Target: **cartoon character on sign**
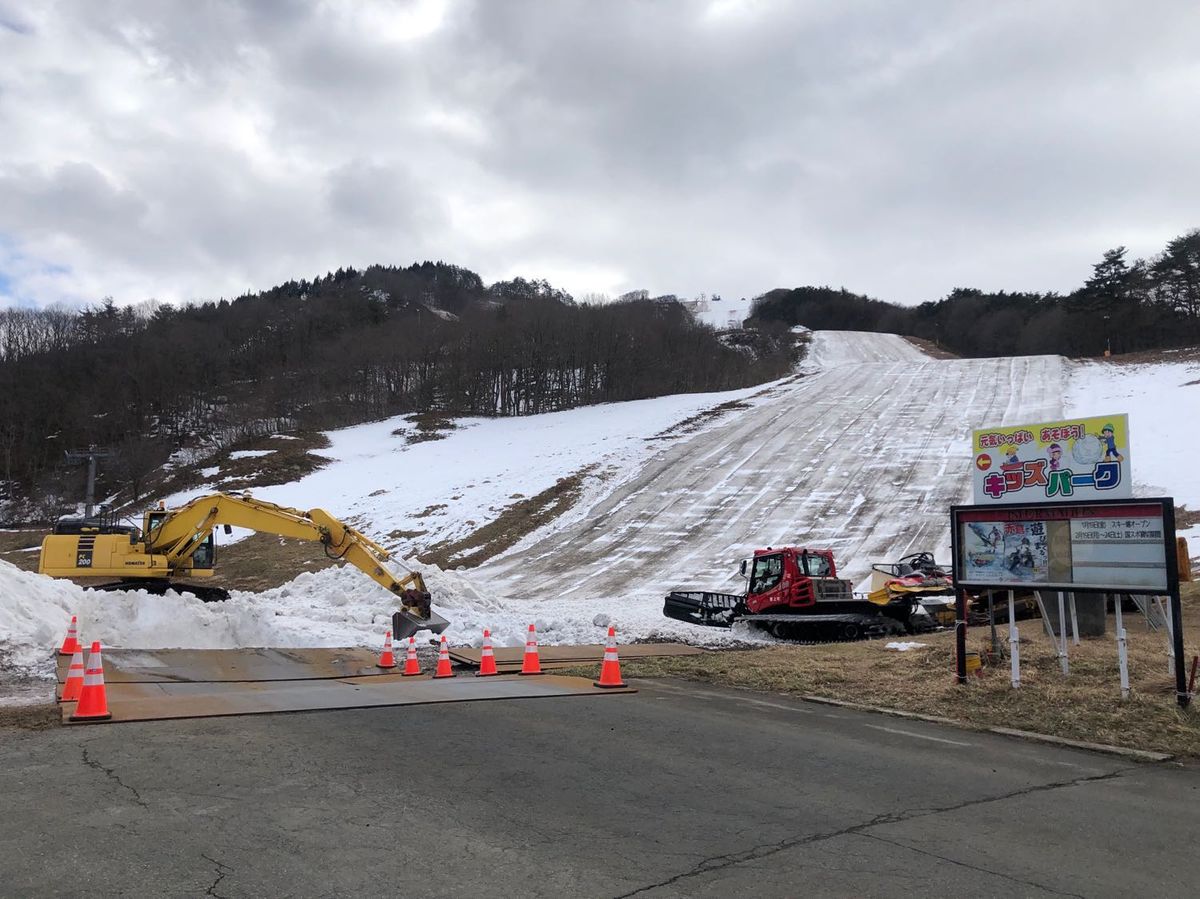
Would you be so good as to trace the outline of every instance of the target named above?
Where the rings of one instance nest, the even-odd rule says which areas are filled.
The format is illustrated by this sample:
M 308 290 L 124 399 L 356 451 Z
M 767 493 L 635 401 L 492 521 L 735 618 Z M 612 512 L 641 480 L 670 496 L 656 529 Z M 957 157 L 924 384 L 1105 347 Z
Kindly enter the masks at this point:
M 1017 447 L 1014 445 L 1004 449 L 1006 456 L 1005 465 L 1019 465 L 1021 460 L 1019 458 Z
M 1106 423 L 1102 429 L 1100 440 L 1104 447 L 1104 455 L 1103 460 L 1107 462 L 1113 461 L 1120 462 L 1124 460 L 1116 445 L 1115 438 L 1115 430 L 1112 424 Z
M 1057 471 L 1061 469 L 1062 461 L 1062 446 L 1058 443 L 1053 443 L 1048 446 L 1049 464 L 1049 471 Z

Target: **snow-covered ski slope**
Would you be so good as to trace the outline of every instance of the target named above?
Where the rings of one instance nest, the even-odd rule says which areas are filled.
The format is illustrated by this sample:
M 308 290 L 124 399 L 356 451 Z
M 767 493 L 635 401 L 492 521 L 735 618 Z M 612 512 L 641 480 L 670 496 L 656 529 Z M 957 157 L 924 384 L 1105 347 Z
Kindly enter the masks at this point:
M 426 540 L 454 537 L 494 519 L 519 494 L 532 495 L 584 467 L 596 465 L 575 508 L 481 569 L 442 572 L 421 565 L 455 644 L 478 643 L 484 626 L 504 645 L 519 645 L 531 620 L 546 643 L 598 642 L 610 620 L 626 641 L 658 636 L 710 643 L 767 637 L 692 626 L 662 617 L 662 596 L 673 586 L 741 589 L 736 563 L 754 548 L 791 542 L 832 547 L 847 575 L 859 581 L 874 563 L 923 548 L 947 554 L 947 506 L 969 499 L 969 428 L 980 425 L 1029 423 L 1073 414 L 1131 413 L 1135 482 L 1141 493 L 1164 493 L 1193 508 L 1200 505 L 1200 481 L 1190 466 L 1190 449 L 1200 437 L 1192 410 L 1200 393 L 1200 360 L 1135 365 L 1069 362 L 1058 356 L 979 360 L 933 360 L 897 336 L 817 331 L 801 374 L 744 391 L 619 403 L 521 419 L 465 419 L 443 440 L 409 445 L 392 431 L 412 427 L 402 418 L 333 432 L 329 467 L 293 484 L 255 492 L 270 500 L 326 510 L 361 522 L 372 535 L 424 528 Z M 189 596 L 95 593 L 0 564 L 0 683 L 5 669 L 49 672 L 44 649 L 61 638 L 71 614 L 78 614 L 85 636 L 123 647 L 376 646 L 394 605 L 391 596 L 353 568 L 308 573 L 265 593 L 236 593 L 228 603 L 206 606 Z M 695 415 L 716 406 L 727 407 L 720 417 Z
M 784 543 L 833 548 L 844 575 L 858 581 L 868 574 L 871 564 L 919 550 L 948 553 L 948 506 L 967 500 L 970 428 L 989 423 L 1050 419 L 1061 415 L 1065 360 L 1056 356 L 977 360 L 933 360 L 897 336 L 852 332 L 816 332 L 807 367 L 819 371 L 772 388 L 772 398 L 666 451 L 594 508 L 583 521 L 528 542 L 471 575 L 526 603 L 578 604 L 578 612 L 621 608 L 625 616 L 636 606 L 659 615 L 663 593 L 675 586 L 722 588 L 740 584 L 736 563 L 757 548 Z

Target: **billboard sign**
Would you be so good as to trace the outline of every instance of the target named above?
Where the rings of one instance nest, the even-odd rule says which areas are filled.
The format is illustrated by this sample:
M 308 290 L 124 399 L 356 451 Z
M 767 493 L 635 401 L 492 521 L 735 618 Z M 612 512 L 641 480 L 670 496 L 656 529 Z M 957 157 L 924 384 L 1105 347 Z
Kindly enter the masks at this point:
M 1167 594 L 1175 578 L 1175 546 L 1173 501 L 1169 499 L 1017 506 L 965 506 L 952 509 L 955 579 L 960 586 L 975 587 L 1046 589 Z
M 1132 497 L 1128 419 L 1126 414 L 1034 424 L 976 429 L 972 436 L 974 503 L 981 505 L 994 504 L 1126 499 Z

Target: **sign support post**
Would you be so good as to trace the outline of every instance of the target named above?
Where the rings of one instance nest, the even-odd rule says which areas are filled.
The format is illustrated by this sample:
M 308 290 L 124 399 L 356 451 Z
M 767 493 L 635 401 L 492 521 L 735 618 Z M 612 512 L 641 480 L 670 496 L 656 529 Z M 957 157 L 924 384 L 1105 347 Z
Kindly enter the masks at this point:
M 1168 554 L 1167 565 L 1168 592 L 1170 599 L 1170 637 L 1172 644 L 1177 701 L 1181 708 L 1187 708 L 1191 698 L 1188 688 L 1186 673 L 1186 661 L 1184 655 L 1183 632 L 1178 555 L 1178 551 Z M 1164 526 L 1168 535 L 1175 537 L 1175 518 L 1173 502 L 1164 510 Z
M 1067 633 L 1064 604 L 1064 591 L 1058 591 L 1058 632 L 1057 646 L 1061 670 L 1064 676 L 1069 676 L 1069 661 L 1067 653 Z
M 1009 643 L 1011 663 L 1011 681 L 1013 689 L 1020 688 L 1020 642 L 1019 631 L 1015 622 L 1015 598 L 1014 591 L 1010 589 L 1008 593 L 1009 628 Z
M 1129 695 L 1128 661 L 1127 650 L 1127 636 L 1123 624 L 1123 613 L 1121 605 L 1121 594 L 1114 594 L 1115 623 L 1119 662 L 1120 679 L 1122 698 L 1127 699 Z

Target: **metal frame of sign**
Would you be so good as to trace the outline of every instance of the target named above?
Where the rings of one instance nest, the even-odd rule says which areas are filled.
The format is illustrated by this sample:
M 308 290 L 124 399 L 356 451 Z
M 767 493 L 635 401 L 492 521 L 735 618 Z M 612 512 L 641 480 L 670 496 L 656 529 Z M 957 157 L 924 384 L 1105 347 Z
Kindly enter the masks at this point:
M 1181 707 L 1187 707 L 1190 698 L 1187 691 L 1183 643 L 1174 505 L 1173 499 L 1160 497 L 1089 501 L 994 505 L 964 505 L 951 507 L 951 533 L 952 573 L 957 602 L 956 642 L 957 646 L 957 678 L 960 683 L 967 683 L 966 660 L 966 636 L 967 590 L 999 589 L 1008 590 L 1016 586 L 1012 581 L 990 583 L 985 580 L 960 580 L 960 518 L 964 512 L 985 514 L 989 519 L 1000 520 L 1010 517 L 1014 520 L 1074 520 L 1085 516 L 1071 514 L 1072 509 L 1117 509 L 1138 506 L 1156 506 L 1161 510 L 1166 576 L 1166 590 L 1159 590 L 1123 585 L 1085 585 L 1039 582 L 1028 586 L 1037 589 L 1052 589 L 1083 593 L 1122 593 L 1156 595 L 1168 595 L 1170 599 L 1177 699 Z

